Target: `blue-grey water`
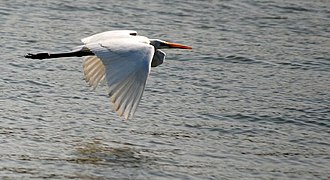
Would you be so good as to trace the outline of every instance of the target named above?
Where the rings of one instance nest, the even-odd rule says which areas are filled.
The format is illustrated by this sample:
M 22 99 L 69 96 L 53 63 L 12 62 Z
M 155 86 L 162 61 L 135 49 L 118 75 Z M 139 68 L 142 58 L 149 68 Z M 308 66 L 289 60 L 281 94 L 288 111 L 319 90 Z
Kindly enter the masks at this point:
M 0 0 L 0 145 L 0 179 L 7 179 L 169 179 L 330 179 L 330 1 L 326 0 L 270 0 L 266 1 L 220 0 L 171 1 L 151 0 L 128 1 L 48 0 L 39 1 L 29 0 Z M 29 52 L 55 52 L 66 51 L 81 44 L 79 39 L 96 33 L 117 29 L 131 29 L 151 38 L 158 38 L 193 46 L 194 50 L 167 50 L 167 61 L 162 65 L 153 69 L 148 80 L 146 89 L 134 119 L 123 121 L 114 112 L 106 94 L 108 88 L 104 85 L 94 91 L 85 83 L 82 70 L 82 58 L 66 58 L 42 61 L 24 59 L 23 55 Z

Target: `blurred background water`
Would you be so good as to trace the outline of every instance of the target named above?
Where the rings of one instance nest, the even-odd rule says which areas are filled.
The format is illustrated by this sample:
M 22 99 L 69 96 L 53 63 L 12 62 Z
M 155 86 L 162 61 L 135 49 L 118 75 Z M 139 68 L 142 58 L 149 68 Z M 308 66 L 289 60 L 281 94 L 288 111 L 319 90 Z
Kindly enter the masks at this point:
M 55 179 L 285 179 L 330 179 L 330 171 L 330 0 L 248 1 L 239 0 L 175 1 L 145 0 L 131 1 L 79 0 L 75 1 L 63 0 L 58 1 L 0 0 L 0 47 L 1 51 L 0 70 L 0 177 L 10 179 L 50 178 Z M 195 48 L 191 51 L 167 50 L 167 61 L 159 67 L 152 69 L 145 92 L 134 119 L 124 122 L 114 113 L 106 95 L 107 87 L 103 86 L 93 91 L 86 84 L 82 74 L 82 58 L 66 58 L 42 61 L 24 59 L 23 55 L 29 52 L 52 52 L 67 51 L 80 44 L 80 39 L 96 33 L 117 29 L 135 29 L 142 35 L 190 45 Z

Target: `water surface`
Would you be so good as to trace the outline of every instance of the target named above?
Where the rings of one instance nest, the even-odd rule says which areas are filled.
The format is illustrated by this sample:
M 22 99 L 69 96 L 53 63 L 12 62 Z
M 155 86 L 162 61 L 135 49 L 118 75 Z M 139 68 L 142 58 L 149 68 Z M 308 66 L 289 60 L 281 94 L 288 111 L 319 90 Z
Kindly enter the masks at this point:
M 0 177 L 11 179 L 49 178 L 58 179 L 232 179 L 330 179 L 330 137 L 329 132 L 330 120 L 330 2 L 321 0 L 259 1 L 220 0 L 216 1 L 120 1 L 44 1 L 0 1 L 1 38 L 0 85 Z M 95 33 L 117 29 L 135 29 L 142 35 L 190 45 L 194 47 L 193 51 L 167 50 L 167 61 L 159 67 L 152 69 L 145 92 L 134 119 L 124 122 L 114 113 L 106 95 L 107 89 L 105 85 L 93 91 L 84 82 L 81 58 L 66 58 L 42 61 L 24 59 L 23 54 L 30 52 L 67 51 L 80 44 L 80 39 Z

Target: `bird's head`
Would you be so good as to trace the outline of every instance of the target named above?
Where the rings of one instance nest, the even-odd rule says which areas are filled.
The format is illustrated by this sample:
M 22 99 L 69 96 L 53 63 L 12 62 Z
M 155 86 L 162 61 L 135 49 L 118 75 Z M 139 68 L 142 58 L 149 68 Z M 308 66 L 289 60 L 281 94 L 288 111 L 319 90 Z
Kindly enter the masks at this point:
M 177 43 L 173 43 L 157 39 L 150 39 L 150 44 L 154 46 L 156 50 L 157 49 L 167 49 L 171 48 L 184 49 L 193 49 L 191 48 L 193 47 L 184 45 Z

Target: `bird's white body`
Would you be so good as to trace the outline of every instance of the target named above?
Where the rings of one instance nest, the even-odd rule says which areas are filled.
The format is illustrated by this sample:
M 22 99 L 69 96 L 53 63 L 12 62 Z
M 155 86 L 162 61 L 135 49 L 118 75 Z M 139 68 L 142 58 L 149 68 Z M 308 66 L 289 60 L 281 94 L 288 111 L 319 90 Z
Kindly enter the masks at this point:
M 111 31 L 108 31 L 96 34 L 82 39 L 80 40 L 85 44 L 92 43 L 96 43 L 104 41 L 107 41 L 112 39 L 127 38 L 132 38 L 132 36 L 139 37 L 143 37 L 141 36 L 137 36 L 137 32 L 132 30 L 115 30 Z M 148 38 L 144 37 L 145 38 L 148 40 Z
M 84 58 L 84 63 L 83 67 L 86 80 L 94 89 L 104 78 L 107 82 L 109 87 L 109 93 L 110 99 L 114 106 L 114 108 L 118 114 L 126 119 L 133 117 L 134 113 L 141 98 L 144 90 L 147 78 L 151 68 L 151 64 L 155 49 L 150 43 L 148 38 L 141 36 L 136 36 L 136 31 L 123 30 L 125 31 L 109 31 L 98 34 L 82 39 L 85 48 L 87 48 L 93 52 L 96 56 L 88 56 Z

